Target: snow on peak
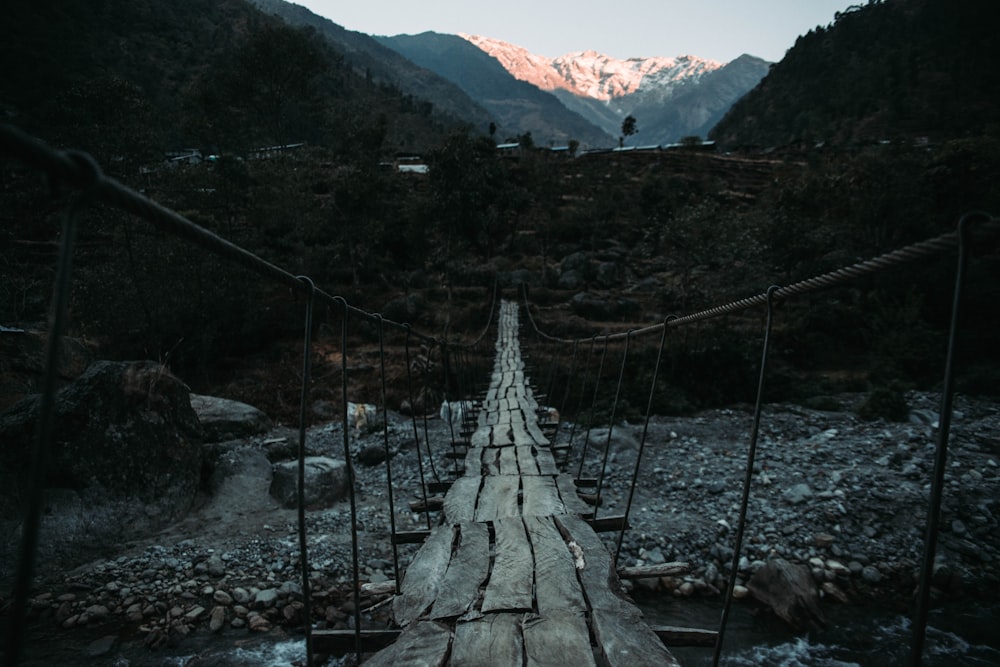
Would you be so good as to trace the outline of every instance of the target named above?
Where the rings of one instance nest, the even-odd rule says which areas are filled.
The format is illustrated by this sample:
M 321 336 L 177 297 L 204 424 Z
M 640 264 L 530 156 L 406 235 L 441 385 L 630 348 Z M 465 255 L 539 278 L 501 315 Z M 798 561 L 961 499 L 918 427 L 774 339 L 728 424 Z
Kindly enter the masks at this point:
M 564 89 L 580 96 L 606 101 L 636 92 L 641 88 L 667 88 L 690 79 L 697 79 L 703 74 L 722 67 L 722 63 L 693 56 L 632 58 L 621 60 L 590 50 L 566 54 L 553 59 L 533 54 L 522 47 L 488 37 L 459 33 L 462 37 L 496 59 L 517 79 L 528 82 L 544 90 Z

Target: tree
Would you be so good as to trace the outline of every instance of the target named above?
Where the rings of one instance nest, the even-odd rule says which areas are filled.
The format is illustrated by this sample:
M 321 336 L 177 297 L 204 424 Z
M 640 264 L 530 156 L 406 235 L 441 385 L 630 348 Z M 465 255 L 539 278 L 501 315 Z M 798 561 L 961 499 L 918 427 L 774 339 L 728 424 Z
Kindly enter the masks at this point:
M 638 131 L 636 119 L 632 115 L 628 115 L 622 122 L 621 131 L 621 135 L 619 139 L 619 147 L 623 146 L 624 139 L 637 133 Z

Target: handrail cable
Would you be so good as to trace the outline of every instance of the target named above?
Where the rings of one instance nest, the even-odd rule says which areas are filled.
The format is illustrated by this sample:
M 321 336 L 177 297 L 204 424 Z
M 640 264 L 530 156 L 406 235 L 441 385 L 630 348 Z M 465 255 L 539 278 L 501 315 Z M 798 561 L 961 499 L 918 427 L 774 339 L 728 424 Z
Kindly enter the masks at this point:
M 904 263 L 913 261 L 955 248 L 958 244 L 958 231 L 950 231 L 935 237 L 911 244 L 860 262 L 778 288 L 770 297 L 767 291 L 718 306 L 675 318 L 668 323 L 662 323 L 622 332 L 595 335 L 606 336 L 612 340 L 620 340 L 629 335 L 636 337 L 660 331 L 663 326 L 679 326 L 738 312 L 767 304 L 769 298 L 779 302 L 790 297 L 832 288 Z M 588 338 L 568 339 L 550 335 L 536 328 L 538 334 L 552 342 L 567 344 Z M 979 211 L 967 214 L 985 217 L 984 226 L 989 225 L 993 233 L 1000 219 Z M 533 318 L 528 319 L 535 326 Z
M 308 293 L 309 289 L 297 276 L 176 213 L 97 170 L 96 177 L 91 175 L 95 164 L 89 159 L 89 166 L 78 157 L 83 154 L 72 151 L 59 151 L 7 124 L 0 123 L 0 154 L 6 154 L 45 172 L 57 180 L 79 188 L 88 188 L 93 197 L 136 215 L 163 230 L 193 243 L 299 292 Z M 377 325 L 377 319 L 372 313 L 343 301 L 348 312 Z M 341 307 L 337 297 L 316 287 L 314 295 L 328 305 Z M 413 331 L 413 335 L 426 342 L 434 341 L 433 337 Z M 386 324 L 399 329 L 403 329 L 403 323 L 385 319 Z

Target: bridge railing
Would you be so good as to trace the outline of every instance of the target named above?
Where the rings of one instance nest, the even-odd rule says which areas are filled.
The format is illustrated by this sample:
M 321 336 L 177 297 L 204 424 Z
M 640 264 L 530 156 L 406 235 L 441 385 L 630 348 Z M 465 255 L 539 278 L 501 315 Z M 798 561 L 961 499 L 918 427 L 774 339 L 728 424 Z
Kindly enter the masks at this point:
M 765 292 L 689 314 L 667 316 L 662 323 L 619 331 L 606 331 L 583 338 L 566 338 L 546 333 L 534 319 L 528 288 L 522 287 L 524 310 L 537 343 L 533 353 L 540 358 L 549 357 L 548 386 L 554 391 L 557 364 L 569 365 L 568 377 L 563 378 L 563 391 L 554 397 L 561 411 L 572 410 L 575 414 L 568 436 L 567 453 L 571 452 L 578 428 L 584 428 L 577 477 L 582 477 L 593 423 L 609 425 L 597 482 L 598 503 L 606 474 L 613 429 L 620 420 L 621 391 L 633 343 L 638 338 L 660 334 L 655 360 L 638 451 L 627 496 L 623 526 L 618 536 L 615 558 L 619 557 L 645 447 L 664 350 L 672 329 L 764 307 L 766 313 L 752 423 L 747 450 L 738 522 L 733 543 L 733 554 L 712 665 L 719 662 L 738 573 L 759 434 L 771 345 L 774 307 L 778 302 L 838 287 L 930 257 L 957 250 L 955 279 L 945 355 L 938 432 L 924 534 L 924 543 L 913 623 L 910 663 L 915 666 L 921 663 L 929 610 L 930 594 L 944 486 L 944 477 L 955 391 L 955 358 L 965 277 L 971 251 L 973 230 L 986 233 L 991 239 L 996 236 L 998 219 L 989 214 L 977 211 L 962 216 L 956 230 L 838 269 L 784 286 L 772 286 Z M 580 375 L 583 381 L 574 393 Z
M 447 327 L 441 338 L 419 332 L 407 323 L 395 321 L 350 304 L 344 297 L 326 292 L 309 277 L 291 272 L 218 235 L 110 177 L 85 152 L 57 150 L 10 125 L 0 124 L 0 156 L 7 156 L 44 173 L 52 184 L 77 190 L 63 218 L 46 345 L 44 375 L 30 478 L 26 486 L 25 512 L 4 656 L 5 665 L 15 665 L 19 662 L 38 546 L 46 462 L 53 437 L 53 416 L 61 338 L 67 328 L 73 261 L 79 218 L 90 204 L 101 202 L 125 211 L 163 231 L 304 297 L 304 333 L 299 410 L 297 502 L 300 557 L 305 619 L 311 619 L 309 570 L 306 541 L 304 468 L 307 416 L 312 380 L 313 340 L 318 306 L 325 306 L 332 318 L 340 321 L 340 415 L 350 494 L 355 641 L 359 657 L 361 650 L 361 618 L 358 525 L 349 418 L 349 331 L 357 335 L 360 325 L 378 342 L 379 393 L 393 544 L 394 568 L 399 582 L 395 514 L 387 419 L 386 342 L 391 336 L 404 350 L 407 389 L 425 504 L 429 482 L 424 477 L 424 460 L 436 478 L 424 406 L 423 439 L 417 423 L 417 378 L 457 393 L 452 398 L 463 400 L 474 391 L 472 366 L 481 367 L 492 354 L 484 342 L 495 325 L 494 311 L 498 308 L 498 290 L 494 284 L 486 323 L 479 335 L 468 341 L 449 337 Z M 312 664 L 311 622 L 305 623 L 308 664 Z M 426 404 L 433 392 L 422 397 Z
M 341 417 L 351 493 L 354 594 L 359 595 L 357 526 L 348 411 L 348 329 L 363 323 L 378 341 L 380 399 L 383 412 L 387 403 L 385 342 L 403 340 L 409 401 L 415 403 L 413 368 L 423 363 L 426 373 L 441 373 L 442 385 L 461 399 L 475 395 L 475 383 L 485 375 L 472 370 L 490 357 L 489 338 L 499 291 L 494 285 L 489 320 L 479 336 L 467 342 L 420 333 L 408 325 L 351 305 L 345 298 L 325 291 L 308 277 L 296 274 L 267 261 L 103 174 L 99 166 L 84 153 L 56 150 L 10 126 L 0 124 L 0 152 L 46 174 L 53 181 L 79 191 L 65 217 L 51 309 L 37 443 L 22 540 L 5 659 L 11 666 L 18 661 L 37 545 L 44 461 L 52 438 L 52 417 L 60 335 L 65 331 L 78 215 L 92 202 L 104 202 L 145 220 L 156 228 L 191 243 L 305 297 L 303 360 L 299 421 L 299 531 L 304 597 L 308 606 L 309 586 L 303 498 L 306 409 L 310 385 L 315 307 L 324 305 L 341 323 Z M 912 649 L 916 665 L 921 654 L 926 620 L 954 388 L 953 359 L 970 227 L 996 229 L 997 219 L 981 212 L 965 216 L 958 230 L 855 265 L 692 314 L 666 318 L 663 322 L 619 332 L 596 334 L 582 339 L 567 339 L 545 333 L 534 321 L 530 304 L 525 308 L 531 328 L 539 340 L 560 351 L 550 357 L 570 358 L 571 378 L 559 385 L 554 369 L 534 376 L 547 385 L 548 402 L 565 411 L 568 398 L 578 398 L 577 415 L 589 411 L 586 428 L 603 418 L 597 398 L 610 398 L 609 424 L 615 424 L 628 360 L 638 340 L 659 335 L 640 451 L 635 463 L 626 514 L 630 507 L 669 330 L 762 306 L 767 311 L 740 518 L 733 559 L 739 556 L 765 386 L 773 306 L 779 301 L 833 287 L 957 248 L 959 255 L 939 428 Z M 733 562 L 716 650 L 717 662 L 738 568 Z M 420 426 L 415 415 L 411 423 L 423 476 Z M 437 476 L 430 453 L 425 420 L 422 441 L 431 474 Z M 354 600 L 356 645 L 360 654 L 360 602 Z M 609 447 L 605 449 L 597 491 L 603 483 Z M 310 625 L 306 622 L 307 658 L 311 663 Z M 391 466 L 387 465 L 387 481 L 392 499 Z M 387 459 L 388 431 L 383 427 Z M 618 535 L 617 552 L 621 549 L 622 532 Z M 394 539 L 394 565 L 399 579 Z

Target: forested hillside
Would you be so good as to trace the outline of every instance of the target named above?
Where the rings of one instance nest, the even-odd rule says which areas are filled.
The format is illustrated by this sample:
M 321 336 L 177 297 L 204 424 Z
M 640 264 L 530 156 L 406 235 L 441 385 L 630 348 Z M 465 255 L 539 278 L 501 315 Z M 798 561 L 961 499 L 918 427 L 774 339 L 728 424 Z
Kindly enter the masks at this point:
M 739 101 L 713 130 L 712 137 L 728 146 L 782 146 L 797 142 L 812 144 L 823 141 L 842 145 L 924 137 L 932 141 L 985 135 L 1000 136 L 1000 119 L 993 93 L 1000 89 L 1000 69 L 996 68 L 995 27 L 1000 21 L 1000 3 L 983 0 L 870 0 L 866 6 L 857 5 L 838 15 L 834 24 L 818 27 L 799 38 L 785 57 L 756 88 Z
M 178 4 L 156 0 L 91 2 L 70 0 L 57 3 L 17 3 L 9 8 L 0 35 L 0 63 L 5 74 L 0 82 L 0 104 L 6 119 L 58 143 L 90 151 L 100 159 L 137 164 L 159 160 L 165 152 L 195 145 L 208 152 L 243 154 L 254 148 L 302 141 L 327 146 L 345 155 L 388 150 L 423 150 L 438 143 L 443 126 L 457 122 L 455 116 L 442 116 L 431 104 L 400 91 L 390 83 L 369 81 L 353 61 L 311 28 L 293 28 L 239 0 L 195 0 Z
M 0 106 L 5 120 L 56 146 L 90 151 L 107 172 L 183 215 L 357 305 L 433 332 L 477 330 L 494 280 L 509 292 L 528 284 L 543 327 L 569 337 L 654 322 L 815 275 L 953 229 L 959 216 L 972 209 L 1000 212 L 1000 169 L 993 59 L 940 59 L 909 50 L 913 76 L 890 73 L 907 58 L 883 55 L 873 35 L 885 29 L 887 55 L 904 48 L 882 16 L 905 9 L 899 32 L 940 22 L 951 40 L 968 18 L 969 0 L 944 17 L 940 0 L 887 0 L 841 16 L 835 26 L 804 36 L 757 90 L 732 111 L 716 132 L 730 145 L 775 146 L 769 151 L 639 151 L 571 157 L 539 147 L 501 156 L 485 125 L 450 126 L 433 106 L 363 71 L 316 30 L 287 26 L 237 0 L 72 1 L 9 8 L 0 39 Z M 70 331 L 104 357 L 160 359 L 198 388 L 255 403 L 275 415 L 293 404 L 300 307 L 290 294 L 103 205 L 86 211 L 77 251 Z M 783 313 L 772 400 L 844 390 L 932 385 L 940 378 L 940 353 L 948 322 L 954 259 L 946 256 L 908 272 L 886 275 Z M 44 328 L 59 228 L 68 193 L 45 187 L 38 175 L 12 162 L 0 163 L 0 325 Z M 672 344 L 670 364 L 679 380 L 665 409 L 680 411 L 746 399 L 754 382 L 745 360 L 758 357 L 756 335 L 726 321 Z M 996 392 L 998 268 L 996 245 L 979 248 L 970 283 L 965 389 Z M 397 153 L 420 153 L 428 173 L 402 173 L 392 162 Z M 165 152 L 189 147 L 212 159 L 167 163 Z M 974 28 L 962 48 L 980 52 L 983 28 Z M 302 143 L 291 150 L 261 151 L 262 147 Z M 894 142 L 866 142 L 891 131 Z M 841 107 L 856 97 L 857 113 Z M 825 89 L 829 104 L 814 103 Z

